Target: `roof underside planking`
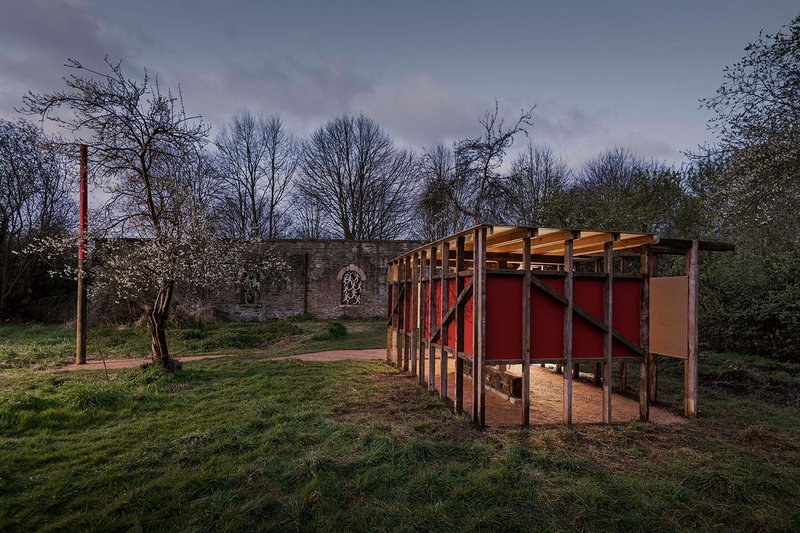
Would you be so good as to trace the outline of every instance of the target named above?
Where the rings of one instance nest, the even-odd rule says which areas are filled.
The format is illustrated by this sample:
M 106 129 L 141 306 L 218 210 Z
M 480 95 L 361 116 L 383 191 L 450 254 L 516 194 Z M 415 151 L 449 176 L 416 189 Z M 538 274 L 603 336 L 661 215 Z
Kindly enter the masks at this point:
M 523 240 L 530 236 L 532 261 L 542 263 L 551 262 L 558 263 L 562 262 L 566 241 L 573 240 L 573 254 L 576 259 L 598 257 L 602 255 L 606 242 L 612 242 L 614 251 L 621 255 L 625 255 L 625 250 L 630 250 L 633 254 L 640 246 L 649 245 L 654 253 L 682 254 L 692 246 L 692 240 L 666 239 L 650 233 L 624 232 L 612 232 L 581 229 L 535 228 L 533 227 L 485 225 L 476 226 L 425 245 L 396 258 L 398 260 L 429 249 L 434 246 L 437 248 L 437 260 L 442 258 L 442 244 L 449 243 L 451 260 L 454 256 L 458 237 L 464 237 L 465 260 L 470 260 L 474 246 L 473 239 L 474 231 L 481 227 L 487 228 L 486 250 L 488 261 L 521 261 L 523 253 Z M 699 241 L 699 250 L 722 251 L 734 251 L 734 244 L 724 242 Z

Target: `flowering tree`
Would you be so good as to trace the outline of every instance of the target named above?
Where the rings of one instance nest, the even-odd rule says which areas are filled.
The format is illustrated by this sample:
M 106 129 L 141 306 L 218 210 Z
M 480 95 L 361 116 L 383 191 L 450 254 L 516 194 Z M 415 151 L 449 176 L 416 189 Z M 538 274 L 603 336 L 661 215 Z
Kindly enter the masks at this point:
M 91 70 L 71 59 L 68 64 L 76 73 L 66 78 L 67 90 L 43 94 L 29 93 L 25 98 L 25 111 L 51 121 L 72 137 L 71 142 L 88 143 L 93 179 L 103 189 L 108 201 L 95 214 L 93 238 L 106 237 L 97 247 L 97 256 L 88 273 L 93 292 L 108 291 L 117 298 L 140 303 L 152 336 L 152 361 L 172 371 L 179 366 L 169 355 L 166 336 L 166 327 L 176 286 L 186 291 L 199 287 L 218 288 L 236 278 L 240 269 L 273 270 L 280 266 L 266 251 L 259 261 L 250 251 L 258 248 L 247 242 L 224 242 L 215 237 L 216 222 L 207 211 L 214 184 L 205 171 L 203 148 L 207 140 L 208 127 L 199 118 L 186 115 L 180 93 L 165 92 L 146 73 L 140 81 L 123 75 L 121 63 L 113 64 L 107 60 L 104 72 Z M 132 240 L 114 241 L 122 236 Z M 43 243 L 57 247 L 58 242 Z

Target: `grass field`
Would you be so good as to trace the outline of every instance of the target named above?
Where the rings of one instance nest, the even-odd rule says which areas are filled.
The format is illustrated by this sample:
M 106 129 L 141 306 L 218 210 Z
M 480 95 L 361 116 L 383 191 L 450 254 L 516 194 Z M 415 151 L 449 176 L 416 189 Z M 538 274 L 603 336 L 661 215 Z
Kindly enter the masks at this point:
M 288 320 L 260 323 L 255 322 L 219 323 L 205 326 L 171 325 L 168 329 L 168 343 L 172 355 L 206 354 L 215 353 L 257 354 L 265 356 L 276 356 L 333 349 L 355 349 L 385 346 L 385 322 L 381 319 L 371 320 L 348 320 L 344 322 L 350 334 L 340 339 L 330 339 L 326 333 L 329 323 L 313 320 Z M 29 325 L 0 325 L 0 368 L 50 368 L 72 362 L 75 356 L 75 326 L 33 324 Z M 87 351 L 89 358 L 113 358 L 146 356 L 150 349 L 150 335 L 146 326 L 93 326 L 88 331 Z
M 380 361 L 317 363 L 245 357 L 194 362 L 175 375 L 141 369 L 113 372 L 109 382 L 98 372 L 53 373 L 26 368 L 5 369 L 0 375 L 0 530 L 61 529 L 116 530 L 126 529 L 231 530 L 556 530 L 797 530 L 800 526 L 800 367 L 736 354 L 701 354 L 700 418 L 680 426 L 655 426 L 637 423 L 611 426 L 535 427 L 530 430 L 476 432 L 466 418 L 453 416 L 441 402 Z M 378 348 L 383 342 L 383 324 L 366 322 L 361 340 L 310 340 L 324 325 L 297 324 L 312 331 L 277 339 L 263 350 L 303 351 L 315 341 L 329 349 L 356 342 Z M 661 398 L 673 403 L 681 386 L 678 367 L 666 365 L 660 376 Z

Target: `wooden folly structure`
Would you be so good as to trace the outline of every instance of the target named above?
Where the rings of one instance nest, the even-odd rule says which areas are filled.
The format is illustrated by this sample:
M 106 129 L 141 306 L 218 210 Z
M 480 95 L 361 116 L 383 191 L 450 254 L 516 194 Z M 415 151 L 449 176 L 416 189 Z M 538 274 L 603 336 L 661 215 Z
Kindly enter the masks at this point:
M 657 356 L 672 357 L 684 360 L 684 413 L 688 418 L 697 414 L 697 302 L 699 250 L 731 251 L 732 244 L 690 240 L 662 239 L 654 234 L 542 228 L 480 225 L 422 246 L 390 261 L 388 268 L 388 312 L 387 361 L 416 377 L 418 382 L 450 402 L 456 413 L 462 413 L 464 402 L 464 372 L 471 376 L 472 420 L 481 428 L 486 424 L 485 399 L 488 373 L 505 371 L 506 365 L 522 365 L 522 426 L 530 425 L 530 364 L 554 363 L 563 370 L 563 423 L 572 423 L 572 381 L 580 364 L 594 364 L 595 381 L 602 386 L 602 419 L 610 424 L 612 408 L 612 365 L 620 364 L 620 381 L 624 390 L 628 365 L 633 365 L 640 372 L 640 420 L 648 421 L 650 401 L 655 398 Z M 662 254 L 684 255 L 685 271 L 681 276 L 659 277 L 657 265 Z M 448 373 L 454 368 L 454 397 L 448 397 Z

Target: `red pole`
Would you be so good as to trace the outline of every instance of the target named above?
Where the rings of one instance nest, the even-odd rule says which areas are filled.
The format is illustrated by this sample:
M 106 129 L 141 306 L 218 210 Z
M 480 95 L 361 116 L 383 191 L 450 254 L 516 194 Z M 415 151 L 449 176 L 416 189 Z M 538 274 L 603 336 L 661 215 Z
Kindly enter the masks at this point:
M 85 236 L 87 225 L 87 217 L 88 189 L 87 185 L 88 163 L 87 145 L 83 144 L 80 147 L 79 201 L 78 249 L 78 276 L 76 326 L 76 364 L 86 364 L 86 318 L 87 294 L 84 282 Z

